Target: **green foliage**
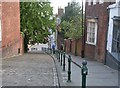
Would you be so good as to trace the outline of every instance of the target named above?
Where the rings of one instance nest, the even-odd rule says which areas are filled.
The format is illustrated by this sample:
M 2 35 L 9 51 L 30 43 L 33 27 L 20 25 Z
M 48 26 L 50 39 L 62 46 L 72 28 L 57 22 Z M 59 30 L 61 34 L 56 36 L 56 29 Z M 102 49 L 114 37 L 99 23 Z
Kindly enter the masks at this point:
M 82 11 L 80 6 L 78 2 L 73 2 L 69 3 L 69 4 L 65 9 L 65 14 L 62 18 L 61 28 L 64 29 L 65 34 L 64 32 L 64 38 L 72 38 L 79 39 L 81 37 L 82 33 Z
M 47 42 L 47 38 L 49 34 L 48 28 L 54 29 L 55 25 L 55 20 L 53 17 L 51 20 L 51 18 L 53 14 L 52 9 L 53 11 L 52 7 L 51 7 L 49 2 L 20 2 L 20 16 L 21 32 L 23 32 L 24 33 L 28 41 L 27 43 L 33 43 L 31 44 L 38 43 L 45 43 Z

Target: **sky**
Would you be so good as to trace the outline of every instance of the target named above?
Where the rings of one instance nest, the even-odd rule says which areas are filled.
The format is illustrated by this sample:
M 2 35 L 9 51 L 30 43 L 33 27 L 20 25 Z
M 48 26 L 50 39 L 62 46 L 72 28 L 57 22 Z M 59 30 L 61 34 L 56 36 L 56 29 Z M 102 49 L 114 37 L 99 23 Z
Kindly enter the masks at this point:
M 64 9 L 64 7 L 68 5 L 68 2 L 75 1 L 80 2 L 78 3 L 82 4 L 82 0 L 49 0 L 51 1 L 51 5 L 53 8 L 53 13 L 56 14 L 58 13 L 58 7 L 60 7 Z M 83 0 L 83 3 L 85 4 L 85 0 Z M 120 1 L 120 0 L 116 0 L 117 2 Z M 110 0 L 105 0 L 108 1 Z M 88 1 L 90 0 L 86 0 Z M 114 1 L 115 0 L 113 0 L 113 1 Z M 85 6 L 85 5 L 84 5 L 84 6 Z
M 58 13 L 58 7 L 60 7 L 64 9 L 64 7 L 68 5 L 68 2 L 75 1 L 82 3 L 82 0 L 49 0 L 51 1 L 51 5 L 53 8 L 53 12 L 54 14 Z

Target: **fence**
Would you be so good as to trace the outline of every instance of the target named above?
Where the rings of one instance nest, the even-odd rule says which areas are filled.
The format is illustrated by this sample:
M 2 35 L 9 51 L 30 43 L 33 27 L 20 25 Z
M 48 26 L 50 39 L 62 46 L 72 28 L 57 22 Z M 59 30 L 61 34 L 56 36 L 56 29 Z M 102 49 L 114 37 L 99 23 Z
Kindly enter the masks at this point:
M 82 81 L 82 88 L 86 88 L 86 77 L 88 74 L 87 62 L 85 59 L 82 63 L 82 65 L 77 64 L 74 60 L 73 62 L 71 55 L 67 55 L 65 52 L 58 50 L 54 50 L 50 48 L 43 48 L 42 46 L 42 51 L 46 52 L 46 53 L 55 55 L 55 56 L 62 67 L 63 71 L 67 70 L 65 69 L 66 63 L 65 64 L 66 60 L 67 57 L 68 63 L 67 61 L 68 66 L 67 71 L 68 79 L 67 77 L 67 82 L 71 82 L 71 63 L 75 64 L 77 66 L 81 69 Z

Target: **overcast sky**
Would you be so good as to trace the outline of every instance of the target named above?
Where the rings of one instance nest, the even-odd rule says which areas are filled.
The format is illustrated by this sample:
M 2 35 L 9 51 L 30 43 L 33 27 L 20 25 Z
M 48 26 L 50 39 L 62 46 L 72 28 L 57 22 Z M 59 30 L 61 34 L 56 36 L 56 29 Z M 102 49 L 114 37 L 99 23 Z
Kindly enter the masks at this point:
M 82 1 L 82 0 L 49 0 L 51 1 L 51 5 L 53 8 L 53 12 L 54 14 L 58 13 L 58 7 L 60 7 L 64 9 L 64 7 L 68 5 L 68 2 L 75 1 L 80 2 L 81 5 Z M 85 2 L 85 0 L 83 0 L 84 4 Z M 115 0 L 111 0 L 109 1 L 113 1 Z M 116 0 L 116 1 L 120 1 L 120 0 Z M 108 1 L 110 0 L 105 0 Z M 88 1 L 90 0 L 86 0 Z
M 53 8 L 53 12 L 54 14 L 58 13 L 58 7 L 64 8 L 64 7 L 68 5 L 68 2 L 75 1 L 82 3 L 82 0 L 51 0 L 51 5 Z

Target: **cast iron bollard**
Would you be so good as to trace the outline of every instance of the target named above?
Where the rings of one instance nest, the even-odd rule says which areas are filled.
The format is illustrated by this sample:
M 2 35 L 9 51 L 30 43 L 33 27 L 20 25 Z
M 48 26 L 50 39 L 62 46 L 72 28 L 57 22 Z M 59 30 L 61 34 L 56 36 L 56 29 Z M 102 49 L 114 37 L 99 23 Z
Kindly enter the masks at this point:
M 57 59 L 57 54 L 55 49 L 55 56 Z
M 62 65 L 62 54 L 63 52 L 61 50 L 61 67 Z
M 52 49 L 50 47 L 50 54 L 52 54 Z
M 45 51 L 46 53 L 46 49 L 45 47 Z
M 68 78 L 67 82 L 71 82 L 71 56 L 69 54 L 68 63 Z
M 58 49 L 58 60 L 60 63 L 60 51 Z
M 63 54 L 63 71 L 65 71 L 65 51 Z
M 58 58 L 58 54 L 59 56 L 58 51 L 59 50 L 56 50 L 57 56 L 57 60 Z
M 86 76 L 88 73 L 88 69 L 86 65 L 87 65 L 87 61 L 85 59 L 82 63 L 81 73 L 82 75 L 82 88 L 86 88 Z

